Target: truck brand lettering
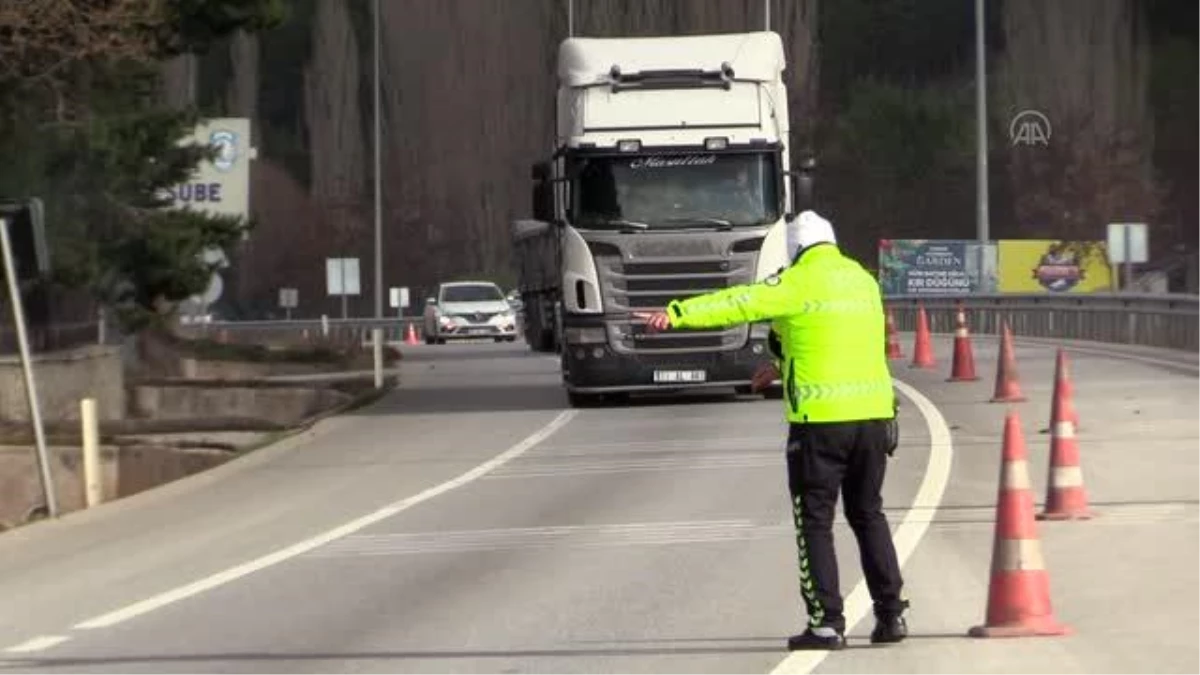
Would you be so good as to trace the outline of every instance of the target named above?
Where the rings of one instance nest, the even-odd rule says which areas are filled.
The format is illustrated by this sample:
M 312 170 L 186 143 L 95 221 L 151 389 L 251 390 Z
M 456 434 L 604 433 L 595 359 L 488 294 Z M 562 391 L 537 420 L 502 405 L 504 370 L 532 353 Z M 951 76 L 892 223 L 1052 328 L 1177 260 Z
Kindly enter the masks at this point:
M 649 157 L 634 159 L 629 164 L 630 169 L 655 168 L 664 168 L 680 166 L 700 166 L 713 164 L 716 160 L 716 155 L 689 155 L 673 157 Z

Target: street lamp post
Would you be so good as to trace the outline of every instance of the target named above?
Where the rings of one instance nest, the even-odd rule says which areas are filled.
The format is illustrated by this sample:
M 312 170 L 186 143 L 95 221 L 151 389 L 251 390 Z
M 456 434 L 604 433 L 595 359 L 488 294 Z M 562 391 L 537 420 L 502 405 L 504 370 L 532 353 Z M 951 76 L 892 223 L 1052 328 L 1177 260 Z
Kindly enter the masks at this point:
M 383 318 L 383 304 L 382 237 L 381 114 L 381 90 L 380 75 L 381 53 L 380 44 L 381 20 L 380 0 L 374 0 L 373 42 L 374 60 L 373 86 L 374 106 L 373 114 L 374 128 L 374 304 L 374 315 L 377 322 Z M 372 331 L 374 366 L 374 385 L 378 389 L 383 387 L 383 328 L 378 324 Z
M 986 242 L 990 236 L 988 197 L 988 158 L 987 154 L 988 142 L 986 122 L 986 58 L 984 0 L 975 0 L 976 84 L 977 164 L 977 239 L 981 242 Z

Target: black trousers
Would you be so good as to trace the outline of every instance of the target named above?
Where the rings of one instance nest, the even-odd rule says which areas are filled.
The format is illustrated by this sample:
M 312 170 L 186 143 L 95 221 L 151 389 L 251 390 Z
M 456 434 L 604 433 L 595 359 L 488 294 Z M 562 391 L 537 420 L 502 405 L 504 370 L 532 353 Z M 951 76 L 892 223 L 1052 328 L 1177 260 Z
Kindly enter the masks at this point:
M 846 518 L 857 540 L 862 568 L 877 616 L 898 615 L 906 605 L 902 598 L 902 579 L 888 524 L 882 509 L 881 490 L 887 465 L 888 429 L 886 421 L 872 421 L 790 424 L 786 457 L 799 554 L 800 586 L 811 626 L 828 626 L 844 633 L 845 625 L 832 527 L 840 488 Z

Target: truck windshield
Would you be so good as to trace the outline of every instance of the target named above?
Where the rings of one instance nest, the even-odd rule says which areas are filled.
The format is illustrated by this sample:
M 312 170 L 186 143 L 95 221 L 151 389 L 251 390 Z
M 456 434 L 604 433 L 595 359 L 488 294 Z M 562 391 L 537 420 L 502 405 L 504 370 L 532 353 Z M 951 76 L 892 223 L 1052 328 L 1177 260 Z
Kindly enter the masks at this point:
M 504 296 L 497 286 L 482 284 L 478 285 L 457 285 L 444 287 L 440 298 L 444 302 L 470 302 L 493 301 L 504 301 Z
M 700 154 L 670 154 L 579 157 L 574 164 L 574 206 L 572 219 L 578 227 L 616 229 L 635 226 L 639 229 L 665 229 L 693 226 L 749 226 L 773 223 L 780 217 L 775 154 L 763 153 Z

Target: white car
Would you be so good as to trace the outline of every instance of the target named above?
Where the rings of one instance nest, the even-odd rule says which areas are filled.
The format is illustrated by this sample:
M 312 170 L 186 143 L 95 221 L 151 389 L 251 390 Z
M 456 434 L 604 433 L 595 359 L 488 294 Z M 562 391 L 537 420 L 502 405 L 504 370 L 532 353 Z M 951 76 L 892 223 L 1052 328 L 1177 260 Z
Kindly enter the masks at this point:
M 482 281 L 460 281 L 443 283 L 439 287 L 437 296 L 426 298 L 423 326 L 423 333 L 426 344 L 442 344 L 451 339 L 475 339 L 492 337 L 497 341 L 515 341 L 517 333 L 517 321 L 515 312 L 508 302 L 502 290 L 494 283 Z

